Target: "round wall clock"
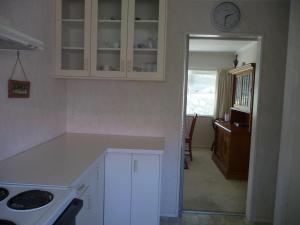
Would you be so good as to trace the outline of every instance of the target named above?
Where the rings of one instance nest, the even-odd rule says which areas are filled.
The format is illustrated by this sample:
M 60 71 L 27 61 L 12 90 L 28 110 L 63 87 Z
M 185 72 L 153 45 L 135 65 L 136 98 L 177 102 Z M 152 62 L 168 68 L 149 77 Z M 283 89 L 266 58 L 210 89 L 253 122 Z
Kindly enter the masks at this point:
M 215 7 L 212 13 L 212 19 L 213 23 L 218 30 L 225 31 L 229 31 L 234 28 L 239 24 L 241 15 L 239 7 L 235 4 L 231 2 L 223 2 L 221 3 Z

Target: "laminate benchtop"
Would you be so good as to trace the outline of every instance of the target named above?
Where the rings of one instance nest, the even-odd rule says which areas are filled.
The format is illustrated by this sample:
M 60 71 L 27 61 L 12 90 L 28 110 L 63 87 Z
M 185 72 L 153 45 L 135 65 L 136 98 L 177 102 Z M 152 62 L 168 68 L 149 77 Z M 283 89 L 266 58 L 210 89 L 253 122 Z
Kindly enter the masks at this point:
M 66 133 L 49 141 L 37 146 L 4 160 L 0 161 L 0 183 L 14 183 L 29 184 L 44 185 L 67 186 L 71 186 L 74 181 L 92 164 L 106 151 L 143 153 L 160 154 L 164 151 L 164 138 L 158 137 L 144 137 L 130 136 L 108 135 L 90 134 Z

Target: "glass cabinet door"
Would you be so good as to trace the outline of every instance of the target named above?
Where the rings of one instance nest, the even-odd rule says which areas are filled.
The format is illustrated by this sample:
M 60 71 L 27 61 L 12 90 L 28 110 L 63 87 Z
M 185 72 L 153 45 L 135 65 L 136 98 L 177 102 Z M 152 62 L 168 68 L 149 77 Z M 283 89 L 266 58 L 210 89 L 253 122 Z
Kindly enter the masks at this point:
M 128 38 L 129 36 L 128 45 L 128 76 L 134 78 L 140 79 L 158 78 L 163 73 L 164 55 L 164 38 L 165 33 L 164 29 L 165 17 L 165 0 L 129 0 L 129 31 Z
M 90 0 L 57 0 L 57 41 L 57 57 L 59 61 L 57 64 L 58 75 L 64 75 L 77 76 L 88 75 L 89 71 L 90 45 L 89 47 L 90 39 L 90 30 L 89 26 L 90 22 L 90 17 L 87 12 L 90 10 L 90 6 L 91 4 Z
M 127 6 L 128 4 L 126 0 L 93 0 L 93 15 L 92 50 L 92 65 L 93 75 L 99 76 L 110 77 L 121 77 L 126 75 L 125 70 L 126 51 L 127 17 Z
M 234 107 L 237 108 L 238 108 L 244 111 L 249 112 L 251 111 L 251 104 L 252 98 L 251 100 L 252 92 L 252 78 L 252 74 L 247 74 L 245 75 L 237 75 L 235 78 L 235 83 L 234 102 Z

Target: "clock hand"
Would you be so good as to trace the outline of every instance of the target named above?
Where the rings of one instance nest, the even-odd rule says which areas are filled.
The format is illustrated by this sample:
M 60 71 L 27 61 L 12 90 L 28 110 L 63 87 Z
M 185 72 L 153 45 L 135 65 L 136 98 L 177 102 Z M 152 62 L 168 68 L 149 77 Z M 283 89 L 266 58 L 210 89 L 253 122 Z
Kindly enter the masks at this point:
M 232 14 L 227 14 L 224 19 L 224 25 L 228 24 L 227 23 L 227 21 L 228 17 L 229 17 L 235 14 L 236 13 L 230 13 Z

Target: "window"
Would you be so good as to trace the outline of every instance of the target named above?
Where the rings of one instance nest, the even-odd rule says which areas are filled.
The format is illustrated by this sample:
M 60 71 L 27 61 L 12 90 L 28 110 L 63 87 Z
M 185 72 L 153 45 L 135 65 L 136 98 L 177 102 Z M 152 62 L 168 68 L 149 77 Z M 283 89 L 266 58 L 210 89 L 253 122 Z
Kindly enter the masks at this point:
M 215 107 L 216 87 L 217 71 L 209 71 L 193 70 L 189 70 L 188 73 L 187 104 L 187 108 L 186 113 L 189 115 L 196 113 L 203 116 L 213 116 Z

